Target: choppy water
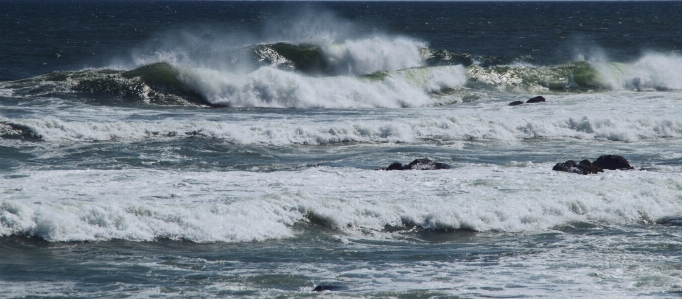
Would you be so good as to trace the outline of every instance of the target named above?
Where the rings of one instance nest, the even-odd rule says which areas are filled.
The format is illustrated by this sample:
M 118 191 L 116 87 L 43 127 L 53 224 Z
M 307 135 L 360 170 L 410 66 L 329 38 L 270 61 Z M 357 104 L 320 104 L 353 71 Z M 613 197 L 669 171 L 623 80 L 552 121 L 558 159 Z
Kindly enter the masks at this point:
M 5 297 L 312 297 L 393 298 L 556 297 L 676 297 L 682 290 L 680 220 L 682 216 L 682 60 L 678 2 L 447 3 L 347 2 L 77 2 L 0 1 L 0 220 L 0 296 Z M 623 155 L 635 169 L 587 176 L 551 171 L 555 162 L 596 158 L 605 154 Z M 438 171 L 382 171 L 376 169 L 425 157 L 452 166 Z M 508 103 L 539 95 L 548 101 L 509 107 Z M 313 292 L 316 286 L 330 287 L 333 291 Z

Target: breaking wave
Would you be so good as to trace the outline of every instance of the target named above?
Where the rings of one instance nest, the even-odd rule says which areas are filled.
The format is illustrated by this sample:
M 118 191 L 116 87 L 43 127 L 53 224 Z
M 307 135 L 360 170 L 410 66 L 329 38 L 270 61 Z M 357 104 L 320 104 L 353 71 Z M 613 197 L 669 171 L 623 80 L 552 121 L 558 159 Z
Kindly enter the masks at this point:
M 582 99 L 578 102 L 569 95 L 562 98 L 550 98 L 548 103 L 541 105 L 507 106 L 507 102 L 494 102 L 479 106 L 456 107 L 445 109 L 438 107 L 418 109 L 407 112 L 385 110 L 359 114 L 349 119 L 344 112 L 337 115 L 327 113 L 308 115 L 286 112 L 282 114 L 264 110 L 255 119 L 248 115 L 234 119 L 215 118 L 222 112 L 207 113 L 203 111 L 188 112 L 184 115 L 143 120 L 112 118 L 81 120 L 52 117 L 13 119 L 0 119 L 0 137 L 8 139 L 39 140 L 58 143 L 65 142 L 117 141 L 130 142 L 158 139 L 195 138 L 209 138 L 235 144 L 250 145 L 317 145 L 347 143 L 410 143 L 489 140 L 517 141 L 531 139 L 576 140 L 606 140 L 622 142 L 636 142 L 642 140 L 682 138 L 682 122 L 676 112 L 665 108 L 676 103 L 674 98 L 657 99 L 658 105 L 651 106 L 645 95 L 641 98 L 630 98 L 624 101 L 622 94 L 616 93 L 608 97 Z M 569 105 L 560 105 L 564 101 L 573 103 Z M 593 103 L 599 99 L 599 106 Z
M 655 91 L 682 89 L 682 57 L 676 54 L 648 53 L 634 62 L 578 61 L 560 65 L 538 66 L 527 64 L 521 59 L 511 60 L 429 49 L 424 43 L 406 38 L 374 36 L 362 39 L 351 39 L 340 42 L 329 41 L 295 44 L 281 42 L 269 44 L 257 44 L 240 48 L 244 55 L 225 54 L 223 59 L 235 62 L 227 67 L 221 64 L 210 66 L 210 61 L 192 62 L 166 55 L 132 70 L 87 70 L 72 72 L 58 72 L 23 80 L 0 83 L 0 89 L 14 97 L 33 96 L 68 98 L 105 105 L 183 105 L 242 107 L 308 108 L 385 108 L 418 107 L 453 104 L 486 97 L 499 92 L 518 94 L 594 92 L 616 90 Z M 247 68 L 241 67 L 245 62 L 234 57 L 246 57 Z
M 459 165 L 453 170 L 420 173 L 375 171 L 371 170 L 314 168 L 300 171 L 293 175 L 289 172 L 258 173 L 248 172 L 218 172 L 172 173 L 149 170 L 101 171 L 87 170 L 43 171 L 0 181 L 0 187 L 6 187 L 5 196 L 0 202 L 0 236 L 19 235 L 36 237 L 50 241 L 79 241 L 121 239 L 140 241 L 151 241 L 161 238 L 188 240 L 196 242 L 244 242 L 293 237 L 297 232 L 296 223 L 319 225 L 359 238 L 383 238 L 414 227 L 432 230 L 456 230 L 518 232 L 540 232 L 575 223 L 614 224 L 654 224 L 655 220 L 682 213 L 679 199 L 680 177 L 658 172 L 638 171 L 613 171 L 592 179 L 568 174 L 552 173 L 548 164 L 531 165 L 524 167 L 494 167 L 478 165 Z

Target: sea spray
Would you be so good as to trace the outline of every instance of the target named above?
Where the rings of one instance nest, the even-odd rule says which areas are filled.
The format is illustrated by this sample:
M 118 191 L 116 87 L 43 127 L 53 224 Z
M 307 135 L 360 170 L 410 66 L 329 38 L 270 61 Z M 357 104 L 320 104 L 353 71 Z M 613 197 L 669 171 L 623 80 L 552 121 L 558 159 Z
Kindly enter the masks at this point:
M 648 52 L 635 61 L 630 63 L 600 62 L 591 63 L 599 72 L 603 79 L 604 85 L 612 89 L 627 89 L 640 91 L 649 90 L 677 90 L 682 89 L 682 76 L 679 71 L 682 67 L 682 58 L 679 54 Z

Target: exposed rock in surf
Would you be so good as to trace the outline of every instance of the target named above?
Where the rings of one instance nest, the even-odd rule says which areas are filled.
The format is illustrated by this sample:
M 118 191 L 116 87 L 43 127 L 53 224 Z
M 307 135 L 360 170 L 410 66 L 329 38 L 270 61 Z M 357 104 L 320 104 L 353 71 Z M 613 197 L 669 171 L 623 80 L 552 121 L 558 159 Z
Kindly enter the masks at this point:
M 555 165 L 552 170 L 557 171 L 570 172 L 577 173 L 581 173 L 583 172 L 578 170 L 580 169 L 577 169 L 577 164 L 575 161 L 571 160 L 567 160 L 566 162 L 560 163 L 555 164 Z
M 540 96 L 537 96 L 532 98 L 525 102 L 528 103 L 535 103 L 544 102 L 546 101 L 544 97 Z
M 616 155 L 601 155 L 594 163 L 595 165 L 603 169 L 616 170 L 627 170 L 634 169 L 624 157 Z
M 572 160 L 561 163 L 557 163 L 553 168 L 554 171 L 560 171 L 581 174 L 587 175 L 588 174 L 596 174 L 601 172 L 605 169 L 612 170 L 623 170 L 634 169 L 624 157 L 615 155 L 602 155 L 593 163 L 586 159 L 578 163 Z
M 603 169 L 590 162 L 589 160 L 585 159 L 580 162 L 577 167 L 584 172 L 582 173 L 585 174 L 596 174 L 600 172 L 603 172 Z
M 333 291 L 339 291 L 347 289 L 347 288 L 342 286 L 328 285 L 317 285 L 313 290 L 314 292 Z
M 540 96 L 536 96 L 526 101 L 525 103 L 534 103 L 545 102 L 546 100 L 544 97 Z M 509 106 L 515 106 L 524 104 L 524 102 L 522 101 L 514 101 L 510 103 L 509 102 Z
M 394 162 L 385 169 L 386 170 L 404 170 L 404 165 L 403 167 L 402 163 L 396 162 Z
M 553 170 L 574 173 L 587 175 L 588 174 L 596 174 L 604 171 L 598 167 L 593 164 L 588 160 L 584 160 L 578 163 L 572 160 L 567 161 L 562 163 L 557 163 L 553 168 Z
M 417 159 L 413 161 L 407 165 L 403 165 L 402 163 L 396 162 L 393 163 L 386 168 L 381 168 L 381 170 L 434 170 L 445 169 L 449 169 L 452 167 L 449 165 L 444 163 L 434 162 L 426 158 L 421 159 Z

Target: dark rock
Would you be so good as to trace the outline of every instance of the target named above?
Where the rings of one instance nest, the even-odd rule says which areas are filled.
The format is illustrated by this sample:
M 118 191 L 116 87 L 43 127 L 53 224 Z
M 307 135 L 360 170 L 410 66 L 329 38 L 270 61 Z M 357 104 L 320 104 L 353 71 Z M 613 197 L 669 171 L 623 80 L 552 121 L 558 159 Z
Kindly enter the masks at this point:
M 596 174 L 600 172 L 603 172 L 603 169 L 596 165 L 590 162 L 589 160 L 585 159 L 578 164 L 578 169 L 582 170 L 583 174 Z
M 329 291 L 339 291 L 347 289 L 347 288 L 342 286 L 328 285 L 318 285 L 312 290 L 316 292 Z
M 533 103 L 544 102 L 546 101 L 544 97 L 540 96 L 536 96 L 536 97 L 530 99 L 525 103 Z
M 434 162 L 426 158 L 422 158 L 424 159 L 417 159 L 405 166 L 404 169 L 419 170 L 430 170 L 445 169 L 449 169 L 450 167 L 449 165 L 442 163 L 440 163 Z
M 577 167 L 578 165 L 575 161 L 571 160 L 561 163 L 557 163 L 553 168 L 554 171 L 559 171 L 577 173 L 582 173 L 582 171 Z
M 404 165 L 398 162 L 393 163 L 383 170 L 434 170 L 445 169 L 449 169 L 452 167 L 449 165 L 444 163 L 434 162 L 426 158 L 421 159 L 417 159 L 413 161 L 407 165 Z
M 624 157 L 615 155 L 602 155 L 592 163 L 588 160 L 584 160 L 577 164 L 574 160 L 569 160 L 563 163 L 557 163 L 553 168 L 553 170 L 575 173 L 588 174 L 596 174 L 601 172 L 605 169 L 612 170 L 625 170 L 634 169 Z
M 569 160 L 563 163 L 557 163 L 553 168 L 554 171 L 560 171 L 581 174 L 587 175 L 588 174 L 596 174 L 603 171 L 601 168 L 595 165 L 588 160 L 584 160 L 577 164 L 574 160 Z
M 395 162 L 390 165 L 389 166 L 386 170 L 403 170 L 404 167 L 403 167 L 402 163 L 396 162 Z
M 512 102 L 508 105 L 511 106 L 515 106 L 520 105 L 524 103 L 523 101 L 516 101 Z
M 594 163 L 595 165 L 603 169 L 616 170 L 627 170 L 634 169 L 624 157 L 615 155 L 601 155 Z
M 572 160 L 568 160 L 568 161 L 561 163 L 557 163 L 553 168 L 553 170 L 558 171 L 562 171 L 569 172 L 569 168 L 570 169 L 574 167 L 577 167 L 577 163 L 576 162 Z

